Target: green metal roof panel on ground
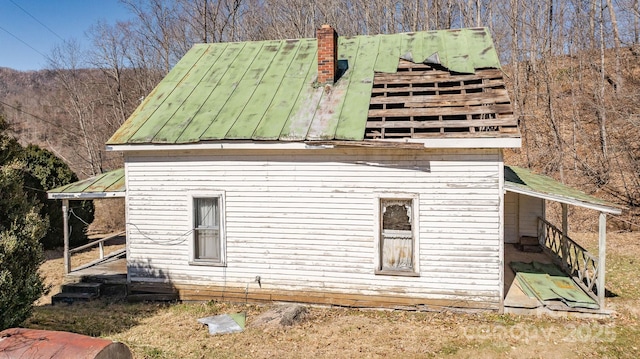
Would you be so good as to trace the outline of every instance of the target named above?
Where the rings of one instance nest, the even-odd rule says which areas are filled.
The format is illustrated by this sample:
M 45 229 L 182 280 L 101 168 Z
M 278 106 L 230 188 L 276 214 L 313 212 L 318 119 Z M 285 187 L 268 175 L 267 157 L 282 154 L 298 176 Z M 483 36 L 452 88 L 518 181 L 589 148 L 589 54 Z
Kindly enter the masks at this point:
M 506 166 L 505 164 L 504 169 L 505 189 L 528 194 L 531 193 L 536 193 L 543 196 L 547 196 L 554 200 L 564 203 L 602 210 L 611 213 L 617 214 L 621 213 L 620 206 L 587 194 L 577 189 L 570 187 L 559 182 L 550 177 L 533 173 L 530 170 L 514 166 Z
M 566 274 L 558 267 L 555 264 L 549 263 L 534 262 L 529 263 L 523 262 L 510 262 L 509 265 L 516 275 L 515 279 L 518 281 L 524 293 L 532 298 L 536 298 L 543 303 L 547 303 L 555 301 L 559 301 L 572 308 L 578 308 L 599 309 L 600 307 L 595 300 L 578 287 L 571 277 Z
M 124 170 L 123 168 L 111 171 L 80 181 L 63 186 L 47 191 L 49 199 L 71 199 L 75 198 L 82 199 L 91 199 L 109 197 L 124 197 L 125 193 L 125 179 Z
M 317 76 L 317 39 L 308 39 L 229 43 L 200 44 L 193 46 L 110 139 L 108 145 L 133 144 L 169 144 L 192 143 L 210 140 L 270 140 L 293 141 L 318 140 L 363 140 L 373 79 L 375 72 L 396 72 L 400 58 L 419 63 L 437 63 L 454 72 L 471 73 L 480 68 L 500 68 L 500 63 L 487 29 L 477 28 L 368 36 L 338 37 L 338 59 L 348 69 L 329 92 L 315 84 Z

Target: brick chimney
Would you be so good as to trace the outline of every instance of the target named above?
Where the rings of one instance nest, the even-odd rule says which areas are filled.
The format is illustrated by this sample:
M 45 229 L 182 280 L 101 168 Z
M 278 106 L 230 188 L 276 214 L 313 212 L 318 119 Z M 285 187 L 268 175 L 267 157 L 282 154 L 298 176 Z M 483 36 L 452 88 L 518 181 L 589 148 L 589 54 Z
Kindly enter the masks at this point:
M 338 66 L 337 41 L 338 36 L 335 30 L 329 25 L 324 24 L 321 28 L 317 30 L 318 56 L 318 76 L 317 80 L 318 84 L 332 84 L 337 80 Z

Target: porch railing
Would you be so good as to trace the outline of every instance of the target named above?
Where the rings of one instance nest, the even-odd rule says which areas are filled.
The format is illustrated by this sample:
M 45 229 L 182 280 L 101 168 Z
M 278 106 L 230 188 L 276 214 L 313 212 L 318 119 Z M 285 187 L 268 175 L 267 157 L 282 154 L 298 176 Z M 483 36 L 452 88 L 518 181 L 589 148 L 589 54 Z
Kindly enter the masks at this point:
M 582 287 L 582 289 L 601 305 L 598 299 L 598 292 L 605 288 L 598 288 L 599 262 L 598 258 L 593 255 L 581 246 L 567 236 L 563 235 L 562 231 L 544 219 L 538 217 L 538 230 L 539 242 L 542 247 L 565 272 L 572 276 L 576 283 Z
M 104 243 L 110 240 L 118 238 L 123 236 L 127 232 L 123 231 L 110 236 L 93 241 L 86 244 L 69 250 L 65 255 L 67 256 L 68 260 L 64 261 L 69 264 L 65 269 L 67 273 L 83 269 L 94 265 L 106 259 L 118 256 L 124 253 L 127 249 L 121 249 L 117 250 L 105 255 L 104 248 Z M 72 269 L 71 266 L 71 255 L 89 248 L 96 246 L 96 244 L 99 248 L 99 258 L 91 262 L 77 267 Z

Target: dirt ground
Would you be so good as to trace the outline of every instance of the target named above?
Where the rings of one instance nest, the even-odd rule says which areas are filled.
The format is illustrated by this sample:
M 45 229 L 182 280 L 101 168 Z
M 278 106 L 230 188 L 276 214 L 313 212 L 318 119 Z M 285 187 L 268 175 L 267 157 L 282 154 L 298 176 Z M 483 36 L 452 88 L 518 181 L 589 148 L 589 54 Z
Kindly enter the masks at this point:
M 41 299 L 25 326 L 31 328 L 69 331 L 121 341 L 130 347 L 136 358 L 270 358 L 275 357 L 298 358 L 375 358 L 379 357 L 430 358 L 450 357 L 455 358 L 640 358 L 640 268 L 637 262 L 640 251 L 640 239 L 637 233 L 609 233 L 606 288 L 611 292 L 607 307 L 615 311 L 608 319 L 586 319 L 504 315 L 493 313 L 466 314 L 447 312 L 417 312 L 349 309 L 343 308 L 309 307 L 304 320 L 289 327 L 269 328 L 252 326 L 252 320 L 275 305 L 232 304 L 215 302 L 199 303 L 128 303 L 105 300 L 70 306 L 52 306 L 48 304 L 51 293 Z M 210 315 L 247 312 L 247 329 L 242 333 L 213 336 L 196 319 Z M 63 281 L 61 252 L 50 252 L 41 269 L 48 282 L 55 286 Z M 588 249 L 597 246 L 597 234 L 571 234 Z M 78 261 L 95 259 L 93 251 L 78 255 Z

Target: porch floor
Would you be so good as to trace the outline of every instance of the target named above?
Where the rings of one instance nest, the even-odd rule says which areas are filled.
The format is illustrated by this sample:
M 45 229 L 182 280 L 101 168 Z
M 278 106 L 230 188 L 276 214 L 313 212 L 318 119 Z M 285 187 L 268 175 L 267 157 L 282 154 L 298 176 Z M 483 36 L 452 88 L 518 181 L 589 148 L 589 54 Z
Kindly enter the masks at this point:
M 509 244 L 505 243 L 504 250 L 504 291 L 505 295 L 504 302 L 504 309 L 505 313 L 521 314 L 536 314 L 565 315 L 570 312 L 591 315 L 603 315 L 603 311 L 583 308 L 572 308 L 560 301 L 555 301 L 544 304 L 536 298 L 532 298 L 525 294 L 517 280 L 515 280 L 515 273 L 508 264 L 512 262 L 527 262 L 554 263 L 548 255 L 543 252 L 538 253 L 521 251 L 513 244 Z
M 127 280 L 127 266 L 126 257 L 124 255 L 116 257 L 105 258 L 105 260 L 82 269 L 74 270 L 65 276 L 65 282 L 74 282 L 85 281 L 115 284 L 124 284 Z

